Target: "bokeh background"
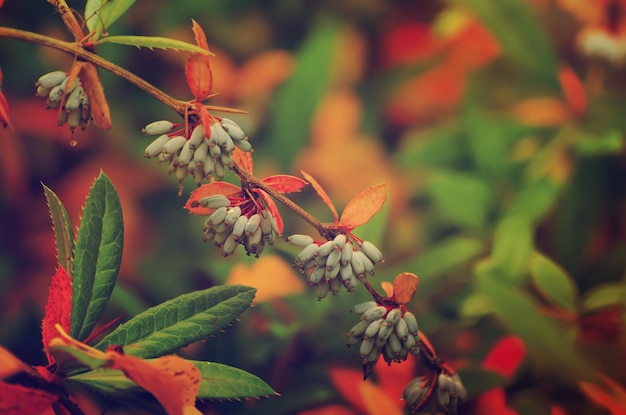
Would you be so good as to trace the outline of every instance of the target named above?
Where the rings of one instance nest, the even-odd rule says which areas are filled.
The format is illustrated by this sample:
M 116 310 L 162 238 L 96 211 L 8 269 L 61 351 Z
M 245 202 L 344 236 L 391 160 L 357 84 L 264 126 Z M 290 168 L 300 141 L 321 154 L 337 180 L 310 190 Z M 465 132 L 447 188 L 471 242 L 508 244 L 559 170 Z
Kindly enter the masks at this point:
M 625 109 L 626 2 L 619 0 L 317 1 L 253 0 L 176 1 L 138 1 L 108 32 L 112 34 L 164 36 L 192 42 L 191 18 L 204 28 L 213 51 L 214 103 L 248 111 L 235 117 L 254 143 L 255 175 L 310 173 L 325 188 L 339 209 L 364 188 L 386 181 L 390 189 L 385 209 L 355 233 L 379 245 L 387 259 L 371 280 L 376 286 L 405 271 L 420 275 L 420 289 L 409 307 L 443 359 L 458 370 L 471 396 L 462 414 L 626 414 L 624 308 L 626 301 Z M 73 57 L 24 42 L 0 38 L 0 64 L 15 130 L 0 132 L 0 343 L 30 364 L 45 364 L 39 330 L 49 282 L 56 268 L 54 241 L 41 182 L 60 194 L 76 227 L 89 185 L 102 169 L 111 179 L 121 196 L 125 226 L 125 247 L 119 281 L 103 320 L 126 318 L 176 295 L 220 284 L 239 283 L 258 287 L 256 305 L 224 333 L 180 351 L 185 356 L 233 365 L 262 377 L 283 397 L 251 401 L 205 403 L 207 414 L 375 414 L 386 401 L 400 414 L 402 382 L 416 375 L 415 361 L 380 369 L 362 386 L 358 352 L 345 347 L 345 334 L 357 319 L 348 308 L 369 298 L 364 289 L 319 301 L 290 264 L 298 249 L 280 241 L 256 260 L 241 253 L 224 260 L 213 246 L 202 243 L 202 221 L 181 209 L 194 182 L 188 181 L 180 198 L 175 178 L 166 175 L 166 167 L 141 156 L 150 139 L 139 132 L 145 124 L 160 119 L 180 120 L 176 113 L 124 80 L 100 71 L 112 111 L 113 129 L 104 133 L 93 126 L 74 133 L 75 147 L 67 127 L 56 127 L 56 113 L 45 110 L 45 99 L 34 97 L 34 81 L 45 72 L 70 69 Z M 183 74 L 187 54 L 106 44 L 97 53 L 126 68 L 179 99 L 191 99 Z M 59 17 L 47 2 L 7 0 L 0 12 L 0 24 L 71 40 Z M 333 216 L 310 188 L 292 197 L 321 221 L 331 221 Z M 286 234 L 315 232 L 304 221 L 282 208 Z M 127 411 L 93 394 L 94 413 Z M 82 14 L 83 2 L 68 2 Z

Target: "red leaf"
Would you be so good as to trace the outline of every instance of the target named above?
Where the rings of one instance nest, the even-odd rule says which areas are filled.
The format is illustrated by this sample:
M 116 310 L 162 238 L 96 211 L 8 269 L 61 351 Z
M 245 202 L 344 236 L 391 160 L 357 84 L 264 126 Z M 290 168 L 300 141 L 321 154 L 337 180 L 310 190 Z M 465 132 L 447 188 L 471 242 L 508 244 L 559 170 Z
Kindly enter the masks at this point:
M 334 218 L 334 222 L 337 223 L 338 221 L 338 215 L 335 207 L 328 195 L 321 186 L 312 176 L 305 172 L 301 170 L 302 174 L 305 178 L 312 186 L 316 190 L 317 194 L 321 197 L 324 203 L 328 206 L 332 213 Z
M 400 394 L 392 397 L 387 394 L 376 385 L 369 381 L 360 382 L 357 387 L 364 403 L 367 408 L 367 413 L 374 415 L 403 415 L 404 413 L 401 408 L 404 406 L 404 401 L 400 399 Z
M 54 328 L 55 324 L 59 324 L 65 331 L 69 332 L 70 328 L 70 319 L 72 303 L 72 290 L 70 277 L 62 266 L 59 266 L 58 270 L 52 278 L 49 290 L 48 302 L 45 308 L 45 315 L 42 322 L 42 339 L 45 349 L 49 344 L 50 340 L 58 336 L 58 331 Z M 46 351 L 48 362 L 53 364 L 53 357 Z
M 354 386 L 363 382 L 363 377 L 362 372 L 354 369 L 337 367 L 333 367 L 329 369 L 329 375 L 331 380 L 335 387 L 344 399 L 348 401 L 354 408 L 362 412 L 367 413 L 366 405 L 361 396 L 359 389 Z
M 78 76 L 85 92 L 88 98 L 93 119 L 96 126 L 104 130 L 111 130 L 112 124 L 110 110 L 98 72 L 97 66 L 89 62 L 77 62 L 76 65 L 82 64 Z
M 206 216 L 212 213 L 215 209 L 212 209 L 196 206 L 199 200 L 207 196 L 219 194 L 227 196 L 236 196 L 241 192 L 241 188 L 233 184 L 219 181 L 203 185 L 192 192 L 184 207 L 191 213 L 197 215 Z
M 400 397 L 409 381 L 415 377 L 415 372 L 417 360 L 415 359 L 410 359 L 398 364 L 388 365 L 383 362 L 379 362 L 374 369 L 381 389 L 384 390 L 387 395 L 393 398 Z M 401 408 L 403 405 L 403 401 L 399 401 L 398 403 Z
M 0 379 L 4 379 L 14 375 L 14 374 L 29 370 L 29 367 L 23 362 L 6 349 L 0 345 Z
M 368 222 L 382 207 L 386 199 L 386 184 L 383 183 L 378 185 L 370 187 L 366 189 L 354 197 L 346 206 L 342 214 L 339 224 L 344 229 L 349 231 Z
M 192 30 L 194 34 L 194 38 L 197 46 L 204 49 L 209 50 L 207 39 L 205 34 L 203 30 L 199 24 L 193 19 L 192 20 Z
M 274 175 L 261 180 L 266 184 L 275 190 L 284 193 L 297 192 L 309 183 L 297 177 L 288 175 Z
M 233 162 L 238 166 L 244 171 L 250 174 L 254 173 L 253 172 L 253 163 L 252 156 L 251 152 L 246 152 L 236 147 L 232 155 Z
M 601 375 L 600 378 L 603 384 L 595 384 L 591 382 L 579 382 L 578 385 L 582 392 L 593 402 L 607 409 L 611 415 L 623 415 L 626 411 L 626 390 L 619 384 L 609 377 Z
M 520 338 L 512 335 L 506 335 L 494 345 L 485 358 L 482 363 L 482 369 L 489 370 L 495 372 L 508 379 L 515 373 L 526 354 L 526 345 Z
M 0 89 L 0 123 L 6 128 L 7 126 L 12 132 L 13 130 L 10 120 L 8 103 L 4 95 Z M 1 88 L 3 80 L 3 75 L 0 69 L 0 88 Z M 3 5 L 0 1 L 0 7 Z
M 564 66 L 559 70 L 558 75 L 561 86 L 568 108 L 574 115 L 579 117 L 585 114 L 587 109 L 587 98 L 585 89 L 582 83 L 570 66 Z
M 581 314 L 578 318 L 578 324 L 580 328 L 579 340 L 584 344 L 605 343 L 617 341 L 622 332 L 623 319 L 625 308 L 623 305 L 613 305 L 590 311 Z
M 414 274 L 405 272 L 400 274 L 395 277 L 393 284 L 393 295 L 395 302 L 399 304 L 404 305 L 410 302 L 413 298 L 417 289 L 419 282 L 419 278 Z
M 186 79 L 191 92 L 197 101 L 201 101 L 207 98 L 212 89 L 212 73 L 208 56 L 199 54 L 193 54 L 189 59 L 186 65 Z M 209 50 L 205 33 L 195 20 L 192 19 L 192 29 L 197 46 Z M 205 125 L 206 131 L 209 131 L 207 125 Z
M 503 388 L 495 388 L 481 394 L 476 400 L 476 409 L 475 413 L 480 414 L 516 415 L 519 415 L 516 411 L 507 406 L 505 392 Z
M 54 414 L 51 405 L 59 400 L 57 397 L 45 391 L 26 387 L 25 386 L 10 384 L 0 381 L 0 413 L 7 415 L 30 415 L 34 414 L 49 415 Z
M 282 235 L 284 224 L 282 218 L 274 201 L 266 192 L 260 189 L 252 189 L 252 191 L 258 194 L 262 198 L 265 203 L 267 208 L 274 217 L 278 231 L 279 235 Z

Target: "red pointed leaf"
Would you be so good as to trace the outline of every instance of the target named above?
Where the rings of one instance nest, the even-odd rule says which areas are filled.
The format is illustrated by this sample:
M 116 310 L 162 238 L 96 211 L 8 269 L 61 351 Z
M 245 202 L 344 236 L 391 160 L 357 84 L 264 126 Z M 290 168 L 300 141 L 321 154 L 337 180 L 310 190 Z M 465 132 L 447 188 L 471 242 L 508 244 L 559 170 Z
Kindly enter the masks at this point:
M 274 217 L 278 231 L 279 235 L 282 235 L 284 224 L 282 218 L 274 201 L 266 192 L 260 189 L 252 189 L 252 191 L 258 194 L 262 198 L 265 203 L 267 208 Z
M 374 371 L 381 389 L 384 390 L 387 395 L 393 398 L 399 398 L 407 384 L 415 377 L 415 373 L 417 361 L 416 359 L 409 359 L 399 364 L 388 365 L 383 362 L 380 362 L 375 366 Z M 404 402 L 400 401 L 398 406 L 402 407 Z
M 579 78 L 570 66 L 564 66 L 558 71 L 558 76 L 566 103 L 570 111 L 576 116 L 581 116 L 585 114 L 587 109 L 587 95 L 584 86 Z
M 306 181 L 297 177 L 288 175 L 274 175 L 261 180 L 266 184 L 275 190 L 284 193 L 296 192 L 298 191 L 308 184 Z
M 338 221 L 338 214 L 335 207 L 330 198 L 323 188 L 321 186 L 312 176 L 305 172 L 301 170 L 301 172 L 304 177 L 311 185 L 315 189 L 317 193 L 322 199 L 324 203 L 328 206 L 332 213 L 334 218 L 334 222 L 337 223 Z
M 233 184 L 219 181 L 221 182 L 215 182 L 203 185 L 192 192 L 184 207 L 191 213 L 196 215 L 205 216 L 210 214 L 215 210 L 198 206 L 197 205 L 198 201 L 204 197 L 219 194 L 229 197 L 232 196 L 236 196 L 241 192 L 241 188 Z
M 595 384 L 591 382 L 578 382 L 580 390 L 593 402 L 607 409 L 611 415 L 624 415 L 626 408 L 626 390 L 618 383 L 609 377 L 608 376 L 600 375 L 600 379 L 602 383 Z
M 405 413 L 402 409 L 404 402 L 400 397 L 401 395 L 390 396 L 384 391 L 369 380 L 364 382 L 360 382 L 357 387 L 361 395 L 363 401 L 367 409 L 367 414 L 394 415 L 402 415 Z
M 62 266 L 59 266 L 58 270 L 52 278 L 49 290 L 48 302 L 45 308 L 45 315 L 42 322 L 42 341 L 45 348 L 53 338 L 58 337 L 58 332 L 54 324 L 58 324 L 66 331 L 70 331 L 70 319 L 72 303 L 72 290 L 70 277 Z M 47 351 L 48 362 L 52 363 L 53 358 Z
M 386 199 L 386 184 L 384 183 L 370 187 L 366 189 L 357 195 L 348 203 L 343 212 L 339 223 L 343 228 L 349 231 L 359 226 L 368 222 L 382 207 Z
M 197 113 L 204 128 L 206 137 L 210 138 L 211 129 L 210 128 L 212 124 L 212 118 L 209 113 L 208 109 L 203 104 L 197 104 L 195 112 Z
M 385 292 L 388 298 L 389 298 L 393 297 L 394 291 L 393 284 L 388 282 L 389 281 L 383 281 L 382 283 L 381 281 L 381 286 Z
M 110 110 L 98 72 L 97 66 L 89 62 L 77 62 L 75 65 L 82 64 L 81 70 L 77 73 L 88 99 L 93 119 L 96 126 L 104 130 L 111 130 L 112 124 Z
M 495 344 L 484 359 L 482 363 L 482 369 L 489 370 L 495 372 L 506 378 L 510 378 L 516 371 L 526 354 L 526 345 L 520 338 L 512 335 L 506 335 Z
M 354 369 L 338 367 L 333 367 L 329 369 L 329 375 L 332 382 L 335 387 L 344 399 L 348 401 L 353 407 L 362 413 L 367 413 L 366 405 L 362 398 L 360 391 L 355 385 L 357 385 L 363 382 L 363 377 L 362 372 Z
M 207 56 L 197 54 L 190 57 L 187 63 L 185 72 L 188 85 L 190 90 L 197 101 L 203 101 L 210 94 L 212 87 L 212 74 L 209 59 Z
M 194 38 L 197 46 L 204 49 L 209 50 L 207 39 L 205 34 L 203 30 L 199 24 L 193 19 L 192 20 L 192 30 L 194 34 Z
M 254 173 L 253 172 L 253 163 L 252 156 L 251 152 L 246 152 L 236 147 L 232 155 L 233 162 L 238 166 L 244 171 L 250 174 Z
M 57 397 L 45 391 L 14 384 L 10 384 L 0 381 L 0 413 L 7 415 L 22 415 L 43 414 L 45 415 L 54 413 L 51 408 L 52 404 L 58 401 Z
M 417 275 L 410 273 L 405 273 L 398 274 L 395 278 L 393 284 L 393 296 L 395 301 L 399 304 L 404 305 L 410 302 L 413 298 L 417 289 L 419 282 Z

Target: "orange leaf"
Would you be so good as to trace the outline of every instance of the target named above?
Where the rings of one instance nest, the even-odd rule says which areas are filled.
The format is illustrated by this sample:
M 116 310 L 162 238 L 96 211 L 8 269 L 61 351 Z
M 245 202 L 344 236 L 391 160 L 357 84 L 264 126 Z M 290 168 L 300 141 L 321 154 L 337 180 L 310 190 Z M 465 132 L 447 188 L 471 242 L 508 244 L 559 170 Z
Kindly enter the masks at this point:
M 354 369 L 338 367 L 331 367 L 329 370 L 329 375 L 332 382 L 335 387 L 344 399 L 348 401 L 354 408 L 362 412 L 367 413 L 367 408 L 359 389 L 354 386 L 363 382 L 363 376 L 362 372 Z
M 305 285 L 303 281 L 286 261 L 280 257 L 275 255 L 264 255 L 253 263 L 251 267 L 241 263 L 237 264 L 232 268 L 225 284 L 240 284 L 257 288 L 254 300 L 256 302 L 264 302 L 289 295 L 301 293 L 305 290 Z
M 558 75 L 562 90 L 569 110 L 576 116 L 581 116 L 586 113 L 587 103 L 586 91 L 582 83 L 570 66 L 564 66 L 559 71 Z
M 414 378 L 417 365 L 417 359 L 410 359 L 398 364 L 389 365 L 379 362 L 374 369 L 381 390 L 385 392 L 387 396 L 394 398 L 402 396 L 402 393 L 407 384 Z M 396 403 L 398 407 L 402 407 L 404 403 L 403 401 L 397 401 Z
M 338 221 L 338 215 L 335 207 L 328 195 L 321 186 L 312 176 L 305 172 L 301 170 L 301 172 L 304 177 L 311 185 L 315 189 L 317 193 L 322 199 L 324 203 L 328 206 L 332 213 L 334 218 L 334 222 L 337 223 Z
M 367 413 L 373 415 L 403 415 L 404 413 L 402 409 L 404 402 L 400 399 L 400 395 L 397 395 L 394 400 L 381 389 L 370 381 L 366 381 L 358 383 L 358 390 L 367 409 Z
M 555 98 L 543 97 L 545 98 L 531 98 L 521 101 L 513 107 L 513 116 L 523 123 L 532 126 L 543 126 L 547 127 L 554 126 L 559 126 L 566 122 L 568 118 L 568 111 L 560 100 Z
M 186 65 L 186 79 L 191 92 L 197 101 L 202 101 L 209 95 L 212 89 L 212 75 L 209 58 L 205 55 L 193 54 L 189 59 Z M 205 33 L 195 20 L 192 19 L 192 29 L 197 46 L 209 50 Z
M 5 348 L 0 346 L 0 379 L 4 379 L 9 377 L 17 373 L 29 370 L 29 367 Z
M 212 209 L 196 206 L 199 200 L 207 196 L 219 194 L 227 196 L 233 196 L 238 194 L 241 192 L 241 188 L 233 184 L 219 181 L 203 185 L 192 192 L 184 207 L 191 213 L 196 215 L 205 216 L 211 214 L 214 209 Z
M 273 189 L 283 193 L 297 192 L 309 183 L 297 177 L 288 175 L 273 175 L 261 180 L 266 184 Z
M 207 39 L 205 34 L 203 30 L 199 24 L 193 19 L 192 20 L 192 30 L 194 34 L 194 38 L 197 46 L 204 49 L 209 50 Z
M 345 230 L 351 230 L 359 226 L 368 222 L 382 207 L 386 199 L 386 184 L 384 183 L 370 187 L 366 189 L 357 195 L 348 203 L 343 212 L 339 223 Z
M 252 156 L 251 152 L 245 152 L 237 147 L 236 147 L 232 155 L 233 162 L 238 166 L 244 171 L 251 174 L 253 173 L 253 163 Z
M 59 266 L 58 270 L 52 278 L 49 290 L 48 302 L 45 308 L 45 315 L 42 322 L 42 339 L 44 347 L 48 347 L 50 340 L 58 336 L 58 331 L 54 326 L 58 324 L 66 331 L 70 331 L 70 319 L 72 304 L 72 290 L 70 277 L 62 266 Z M 47 358 L 49 363 L 53 363 L 53 357 L 46 351 Z
M 45 415 L 53 415 L 52 404 L 58 401 L 57 397 L 45 391 L 26 387 L 25 386 L 10 384 L 0 381 L 0 412 L 4 415 L 30 415 L 34 414 Z
M 392 284 L 387 281 L 380 282 L 383 289 L 387 295 L 388 298 L 392 298 L 394 293 L 394 288 Z
M 125 376 L 149 392 L 158 400 L 169 415 L 176 415 L 201 414 L 195 407 L 195 402 L 199 389 L 201 378 L 199 370 L 189 361 L 175 355 L 164 356 L 150 361 L 146 361 L 132 356 L 109 352 L 110 362 L 110 367 L 124 372 Z
M 520 338 L 513 335 L 506 335 L 495 344 L 484 359 L 482 363 L 482 369 L 489 370 L 495 372 L 508 379 L 515 373 L 526 354 L 526 345 Z
M 112 126 L 110 110 L 98 72 L 97 66 L 89 62 L 77 62 L 83 65 L 78 75 L 84 90 L 88 98 L 93 119 L 96 126 L 104 130 L 109 130 Z
M 399 304 L 404 305 L 410 302 L 413 298 L 418 287 L 419 279 L 417 275 L 410 273 L 405 272 L 397 275 L 394 280 L 393 285 L 393 297 L 395 302 Z
M 608 410 L 611 415 L 622 415 L 626 413 L 626 390 L 620 385 L 609 377 L 603 375 L 599 375 L 603 385 L 596 384 L 591 382 L 579 382 L 578 385 L 582 392 L 592 401 Z
M 274 201 L 266 192 L 260 189 L 252 189 L 252 191 L 258 194 L 264 201 L 267 208 L 275 219 L 276 225 L 278 232 L 279 236 L 282 235 L 284 224 L 282 218 Z

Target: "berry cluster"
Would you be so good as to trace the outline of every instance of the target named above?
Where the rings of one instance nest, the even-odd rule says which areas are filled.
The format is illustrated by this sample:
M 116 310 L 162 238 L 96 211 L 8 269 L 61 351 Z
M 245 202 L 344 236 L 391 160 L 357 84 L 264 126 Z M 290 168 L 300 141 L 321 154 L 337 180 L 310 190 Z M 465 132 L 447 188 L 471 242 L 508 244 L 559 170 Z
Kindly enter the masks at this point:
M 376 364 L 381 354 L 388 365 L 392 362 L 400 362 L 407 359 L 409 353 L 417 356 L 420 352 L 420 343 L 417 320 L 413 314 L 402 307 L 388 307 L 378 304 L 374 301 L 368 301 L 355 306 L 349 311 L 361 315 L 359 322 L 349 331 L 347 341 L 348 346 L 360 344 L 359 351 L 365 365 Z
M 418 377 L 409 382 L 405 388 L 403 393 L 403 397 L 410 411 L 414 412 L 426 406 L 433 406 L 432 411 L 434 413 L 442 409 L 449 415 L 457 415 L 459 403 L 465 401 L 468 395 L 459 375 L 455 373 L 450 376 L 444 373 L 440 373 L 436 378 L 436 384 L 433 386 L 427 377 Z M 436 394 L 437 399 L 428 401 L 433 394 Z
M 245 204 L 231 207 L 231 202 L 225 195 L 211 195 L 199 200 L 199 206 L 216 209 L 206 220 L 203 229 L 205 242 L 210 240 L 214 241 L 216 246 L 221 248 L 224 256 L 232 255 L 239 244 L 243 245 L 249 255 L 254 255 L 258 258 L 262 252 L 266 243 L 272 246 L 278 232 L 276 222 L 272 214 L 266 209 L 251 209 Z
M 89 104 L 88 98 L 78 79 L 74 79 L 70 86 L 68 83 L 68 77 L 66 73 L 62 71 L 55 71 L 44 74 L 40 77 L 36 83 L 36 95 L 40 97 L 47 97 L 46 108 L 51 109 L 62 108 L 58 113 L 57 120 L 59 127 L 67 123 L 72 130 L 79 125 L 84 130 L 91 119 L 91 110 Z
M 198 185 L 212 177 L 222 181 L 226 173 L 226 169 L 232 164 L 232 154 L 236 147 L 246 152 L 252 151 L 252 147 L 245 134 L 235 121 L 225 118 L 220 119 L 212 118 L 215 122 L 210 126 L 209 131 L 205 131 L 203 123 L 191 124 L 188 129 L 184 124 L 177 124 L 164 120 L 152 122 L 142 129 L 143 134 L 159 136 L 145 148 L 144 157 L 148 158 L 157 157 L 159 161 L 169 163 L 168 173 L 175 173 L 180 184 L 187 175 L 191 174 Z
M 337 235 L 334 239 L 323 242 L 314 241 L 311 236 L 295 234 L 286 238 L 287 242 L 303 248 L 295 260 L 295 266 L 303 273 L 307 274 L 307 283 L 312 286 L 316 286 L 318 300 L 324 299 L 329 292 L 336 294 L 341 290 L 342 284 L 350 292 L 355 291 L 357 284 L 357 280 L 366 281 L 368 274 L 373 276 L 375 263 L 383 262 L 383 256 L 379 249 L 369 241 L 356 242 L 356 248 L 348 237 L 344 234 Z

